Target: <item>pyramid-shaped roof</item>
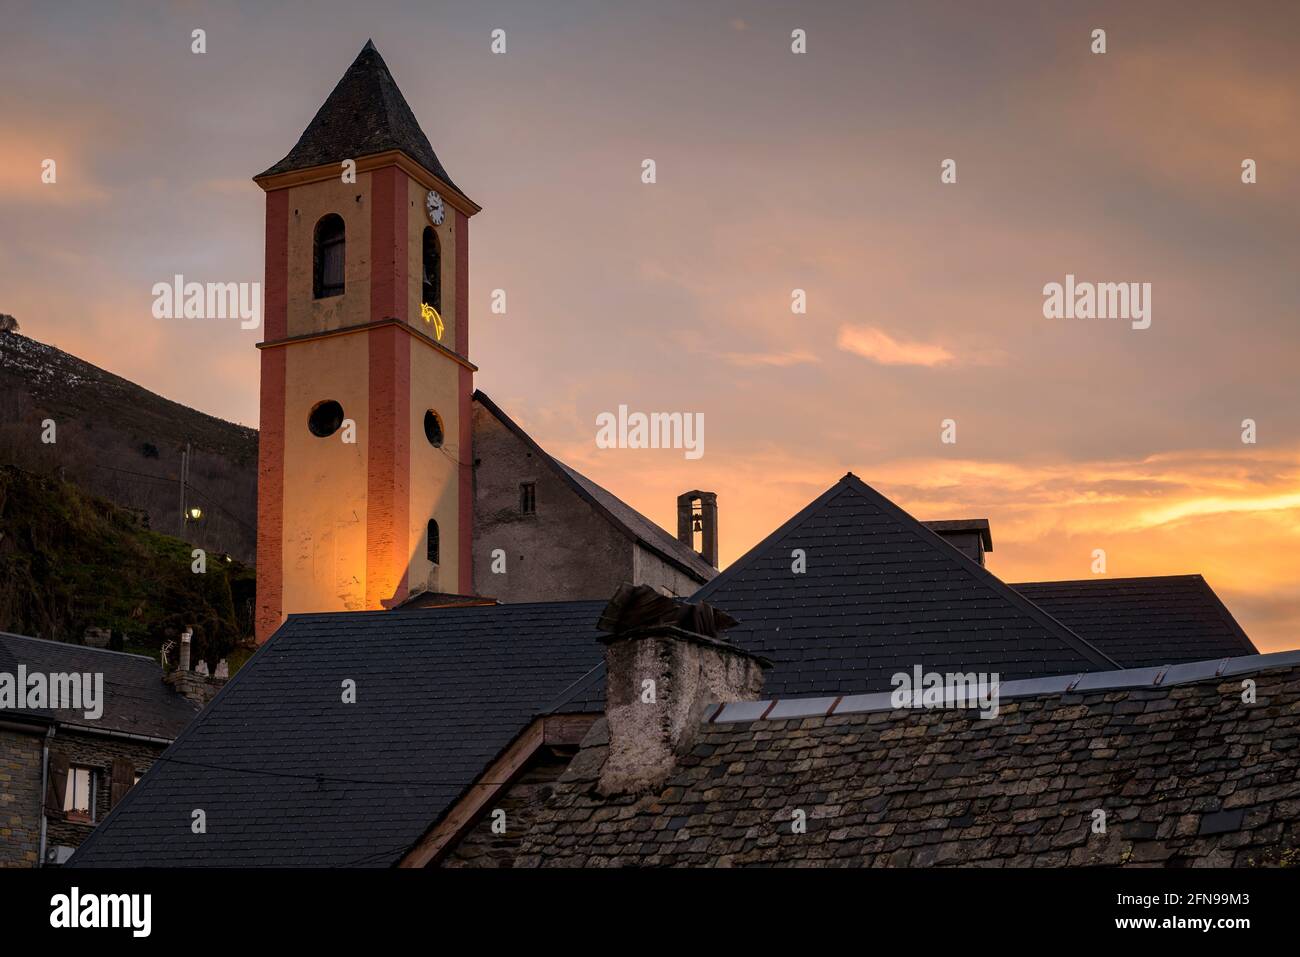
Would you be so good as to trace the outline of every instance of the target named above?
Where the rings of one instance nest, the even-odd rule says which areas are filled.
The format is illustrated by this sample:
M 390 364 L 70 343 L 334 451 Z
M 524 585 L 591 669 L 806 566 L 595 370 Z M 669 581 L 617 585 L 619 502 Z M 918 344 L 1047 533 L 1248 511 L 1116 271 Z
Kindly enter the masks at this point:
M 727 633 L 741 647 L 774 660 L 765 691 L 777 695 L 890 690 L 890 676 L 921 664 L 926 671 L 998 672 L 1004 680 L 1117 668 L 1115 661 L 967 557 L 884 496 L 850 473 L 692 597 L 722 608 L 741 622 Z M 804 551 L 806 570 L 794 572 L 794 549 Z
M 448 185 L 460 192 L 441 163 L 376 46 L 369 40 L 338 83 L 287 156 L 255 178 L 259 178 L 399 149 Z

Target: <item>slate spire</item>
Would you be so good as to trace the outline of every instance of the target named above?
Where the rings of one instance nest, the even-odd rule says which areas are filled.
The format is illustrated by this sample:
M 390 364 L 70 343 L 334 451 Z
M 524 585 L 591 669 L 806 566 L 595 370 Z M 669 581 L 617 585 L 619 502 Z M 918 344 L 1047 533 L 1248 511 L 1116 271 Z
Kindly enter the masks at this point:
M 439 160 L 373 41 L 368 41 L 309 124 L 289 154 L 256 178 L 363 157 L 395 149 L 403 152 L 447 184 L 460 192 Z

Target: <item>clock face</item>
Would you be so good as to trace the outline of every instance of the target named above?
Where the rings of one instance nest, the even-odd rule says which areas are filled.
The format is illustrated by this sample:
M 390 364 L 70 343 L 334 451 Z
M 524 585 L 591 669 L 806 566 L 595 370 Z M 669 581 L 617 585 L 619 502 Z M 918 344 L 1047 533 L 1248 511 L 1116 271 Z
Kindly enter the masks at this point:
M 441 196 L 435 191 L 431 191 L 427 194 L 426 201 L 426 207 L 429 219 L 435 225 L 440 225 L 444 222 L 445 214 L 444 202 Z

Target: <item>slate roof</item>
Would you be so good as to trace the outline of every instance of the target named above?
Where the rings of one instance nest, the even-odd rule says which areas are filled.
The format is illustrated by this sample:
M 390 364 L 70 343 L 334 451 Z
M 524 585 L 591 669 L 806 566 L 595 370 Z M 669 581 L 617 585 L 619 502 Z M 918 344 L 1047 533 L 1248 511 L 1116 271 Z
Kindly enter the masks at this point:
M 727 635 L 735 644 L 774 661 L 766 686 L 779 696 L 888 690 L 890 676 L 920 663 L 932 671 L 961 665 L 961 669 L 999 672 L 1004 679 L 1116 668 L 1118 664 L 969 559 L 892 502 L 850 473 L 691 598 L 707 601 L 741 621 Z M 805 552 L 806 572 L 792 572 L 794 549 Z
M 600 659 L 595 622 L 606 603 L 591 601 L 292 616 L 236 675 L 74 855 L 73 866 L 388 866 L 425 832 L 548 702 Z M 191 834 L 191 811 L 199 807 L 206 811 L 207 834 Z M 356 704 L 342 704 L 342 682 L 356 681 Z
M 729 640 L 774 662 L 765 683 L 776 695 L 845 694 L 889 689 L 891 676 L 920 662 L 927 670 L 996 671 L 1005 679 L 1120 668 L 1120 664 L 1005 584 L 921 522 L 850 473 L 692 596 L 727 612 L 741 623 L 726 632 Z M 555 707 L 599 710 L 605 693 L 603 664 Z M 807 570 L 797 574 L 792 571 L 794 549 L 804 550 Z
M 1300 854 L 1300 651 L 1171 670 L 1158 686 L 1150 673 L 1128 671 L 1087 676 L 1096 689 L 1080 693 L 1045 692 L 1002 701 L 999 716 L 987 721 L 967 709 L 871 709 L 825 716 L 825 701 L 803 712 L 816 716 L 707 722 L 662 788 L 644 796 L 602 797 L 594 789 L 608 749 L 607 723 L 599 719 L 521 844 L 514 866 L 1089 866 L 1243 866 L 1295 863 Z M 1242 702 L 1242 676 L 1256 680 L 1256 703 Z M 796 809 L 805 813 L 806 833 L 792 830 Z M 1105 833 L 1093 833 L 1097 810 L 1105 812 Z M 738 713 L 746 706 L 730 704 L 721 714 Z
M 1140 667 L 1257 653 L 1257 649 L 1201 575 L 1173 576 L 1023 583 L 1010 586 L 1125 666 Z
M 25 665 L 28 673 L 103 674 L 103 713 L 98 720 L 87 720 L 83 710 L 17 709 L 0 712 L 0 717 L 23 717 L 43 723 L 54 722 L 59 725 L 174 740 L 198 713 L 198 705 L 164 685 L 161 664 L 149 657 L 0 632 L 0 673 L 16 675 L 19 664 Z
M 629 538 L 701 583 L 708 581 L 718 573 L 700 554 L 593 481 L 550 455 L 521 427 L 515 422 L 483 392 L 476 390 L 473 398 L 522 441 L 568 485 L 598 513 Z
M 388 67 L 372 41 L 368 41 L 309 124 L 289 154 L 254 179 L 296 170 L 331 164 L 393 150 L 401 150 L 449 186 L 460 192 L 442 165 L 396 83 Z

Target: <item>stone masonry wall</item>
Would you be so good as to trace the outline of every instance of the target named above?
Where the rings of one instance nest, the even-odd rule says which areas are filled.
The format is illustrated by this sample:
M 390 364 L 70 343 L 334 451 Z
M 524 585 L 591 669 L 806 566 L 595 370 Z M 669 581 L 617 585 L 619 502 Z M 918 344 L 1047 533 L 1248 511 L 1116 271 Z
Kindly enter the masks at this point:
M 566 754 L 544 749 L 468 833 L 441 859 L 440 866 L 449 868 L 468 867 L 512 867 L 521 842 L 552 792 L 554 785 L 572 758 L 572 749 Z M 498 809 L 505 811 L 505 834 L 494 833 L 492 812 Z
M 41 802 L 42 752 L 45 729 L 35 728 L 30 732 L 0 727 L 0 867 L 36 867 L 39 846 Z

